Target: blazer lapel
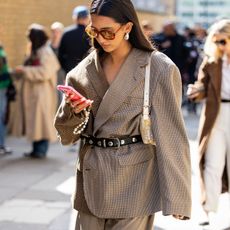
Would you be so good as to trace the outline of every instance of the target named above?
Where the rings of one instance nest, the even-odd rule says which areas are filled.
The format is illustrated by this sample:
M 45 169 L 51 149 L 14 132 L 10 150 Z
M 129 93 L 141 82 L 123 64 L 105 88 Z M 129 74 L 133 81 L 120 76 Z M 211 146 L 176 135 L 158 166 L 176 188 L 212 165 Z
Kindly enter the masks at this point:
M 148 58 L 150 55 L 150 53 L 141 51 L 134 48 L 129 55 L 122 66 L 116 78 L 110 86 L 105 94 L 101 103 L 98 109 L 94 123 L 94 136 L 98 130 L 113 114 L 116 111 L 126 98 L 138 84 L 139 81 L 144 79 L 145 68 L 143 68 L 148 62 Z
M 104 74 L 99 61 L 99 58 L 96 51 L 94 51 L 94 55 L 93 60 L 86 68 L 89 75 L 89 79 L 91 82 L 95 91 L 100 98 L 102 99 L 105 93 L 109 86 L 108 82 L 106 80 L 102 75 Z

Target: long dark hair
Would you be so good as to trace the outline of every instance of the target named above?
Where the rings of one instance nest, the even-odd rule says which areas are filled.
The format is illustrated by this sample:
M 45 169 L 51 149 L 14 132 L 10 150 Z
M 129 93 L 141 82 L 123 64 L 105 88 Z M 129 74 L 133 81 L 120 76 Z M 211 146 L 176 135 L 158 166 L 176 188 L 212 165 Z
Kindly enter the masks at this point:
M 90 10 L 90 14 L 92 14 L 109 17 L 114 19 L 117 23 L 124 24 L 130 22 L 134 23 L 131 31 L 129 40 L 133 47 L 146 51 L 151 51 L 155 50 L 155 49 L 145 36 L 141 28 L 136 12 L 132 3 L 130 0 L 93 0 L 91 4 Z M 94 38 L 93 45 L 100 53 L 104 51 L 103 50 L 99 43 Z
M 36 24 L 32 24 L 29 28 L 27 34 L 28 38 L 31 42 L 31 54 L 37 55 L 36 54 L 37 50 L 44 45 L 45 45 L 48 40 L 48 35 L 45 29 L 42 25 Z

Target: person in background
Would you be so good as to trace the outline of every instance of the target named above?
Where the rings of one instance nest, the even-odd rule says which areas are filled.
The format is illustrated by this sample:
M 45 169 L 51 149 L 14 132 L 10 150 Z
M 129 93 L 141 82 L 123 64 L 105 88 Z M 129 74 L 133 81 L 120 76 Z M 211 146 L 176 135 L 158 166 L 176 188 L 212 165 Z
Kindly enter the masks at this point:
M 188 84 L 193 84 L 196 80 L 197 78 L 196 71 L 199 54 L 201 43 L 199 39 L 197 39 L 195 32 L 192 28 L 186 27 L 184 30 L 184 35 L 186 39 L 185 46 L 188 52 L 188 56 L 186 62 L 184 76 L 184 85 L 186 89 L 185 90 L 186 92 Z M 197 112 L 197 103 L 193 102 L 192 101 L 188 99 L 186 95 L 184 95 L 184 105 L 189 113 L 193 113 L 196 114 Z
M 20 81 L 22 81 L 21 95 L 22 101 L 18 103 L 17 116 L 21 117 L 21 121 L 15 124 L 19 126 L 17 135 L 25 135 L 32 143 L 32 151 L 24 154 L 25 157 L 38 158 L 44 158 L 47 154 L 50 141 L 56 141 L 56 133 L 53 124 L 53 118 L 55 114 L 57 105 L 57 95 L 56 90 L 57 72 L 60 66 L 58 61 L 54 53 L 48 43 L 48 36 L 43 26 L 38 24 L 32 24 L 28 30 L 28 39 L 30 43 L 30 52 L 23 66 L 17 66 L 15 69 L 15 74 L 21 75 Z
M 153 35 L 154 32 L 153 27 L 150 23 L 149 21 L 145 20 L 144 19 L 141 23 L 142 28 L 145 35 L 149 40 L 150 42 L 151 40 L 151 39 Z
M 199 70 L 198 79 L 195 83 L 190 85 L 187 92 L 188 98 L 194 101 L 199 101 L 205 99 L 205 104 L 200 118 L 199 137 L 200 171 L 201 169 L 202 202 L 203 208 L 208 218 L 211 211 L 212 212 L 216 212 L 218 207 L 218 202 L 221 192 L 230 192 L 230 108 L 230 19 L 221 20 L 213 24 L 210 29 L 204 47 L 205 56 Z M 199 223 L 202 225 L 206 225 L 210 224 L 209 220 Z
M 187 48 L 186 50 L 185 43 L 186 41 L 184 36 L 180 35 L 177 31 L 175 23 L 172 21 L 167 21 L 163 26 L 163 31 L 157 34 L 153 35 L 152 40 L 156 45 L 160 51 L 167 55 L 177 66 L 179 69 L 181 74 L 183 74 L 185 67 L 186 62 L 188 55 Z
M 74 88 L 86 98 L 94 101 L 92 105 L 86 109 L 88 101 L 83 99 L 72 100 L 71 94 L 66 94 L 57 112 L 54 124 L 57 130 L 61 142 L 65 145 L 71 144 L 81 139 L 82 143 L 79 154 L 79 162 L 77 166 L 76 190 L 73 197 L 73 206 L 78 212 L 75 230 L 125 230 L 153 230 L 154 213 L 162 210 L 164 215 L 171 215 L 178 219 L 190 219 L 191 209 L 191 174 L 189 146 L 181 111 L 181 79 L 179 70 L 173 62 L 165 55 L 157 51 L 151 44 L 143 33 L 134 6 L 130 0 L 93 0 L 90 7 L 91 24 L 86 28 L 86 32 L 93 41 L 95 49 L 67 75 L 66 85 Z M 151 144 L 146 142 L 141 127 L 141 120 L 143 109 L 144 82 L 146 72 L 150 78 L 151 84 L 149 95 L 152 126 L 148 126 L 153 134 Z M 150 66 L 150 72 L 146 71 L 146 66 Z
M 10 148 L 5 146 L 6 126 L 6 122 L 7 104 L 7 90 L 11 83 L 10 73 L 9 68 L 7 61 L 6 53 L 5 52 L 0 40 L 0 156 L 3 155 L 8 154 L 12 152 Z
M 58 54 L 60 43 L 62 36 L 64 28 L 64 26 L 62 23 L 58 22 L 53 22 L 50 28 L 51 32 L 50 43 L 49 41 L 50 46 L 58 58 Z M 57 85 L 63 85 L 65 82 L 65 71 L 61 68 L 60 68 L 57 74 Z M 58 104 L 58 107 L 61 102 L 63 94 L 59 91 L 57 91 L 58 97 L 58 101 L 57 106 Z
M 186 62 L 188 58 L 188 51 L 185 45 L 186 40 L 184 36 L 178 33 L 176 27 L 175 23 L 172 21 L 167 21 L 163 26 L 163 31 L 159 33 L 154 35 L 152 38 L 153 43 L 157 46 L 159 50 L 168 56 L 176 65 L 179 68 L 181 76 L 182 82 L 182 93 L 183 101 L 182 105 L 187 102 L 186 101 L 186 81 L 185 76 L 187 77 L 185 73 L 186 71 Z
M 50 46 L 56 55 L 57 57 L 58 55 L 58 51 L 60 44 L 61 39 L 63 34 L 64 29 L 64 25 L 60 22 L 54 22 L 50 27 L 51 32 L 50 41 Z
M 84 6 L 77 6 L 73 11 L 72 17 L 75 24 L 71 26 L 66 28 L 62 37 L 59 48 L 58 55 L 60 63 L 65 73 L 67 73 L 71 70 L 86 56 L 88 51 L 90 47 L 89 40 L 86 34 L 85 33 L 85 28 L 89 23 L 89 19 L 90 21 L 89 15 L 88 8 Z

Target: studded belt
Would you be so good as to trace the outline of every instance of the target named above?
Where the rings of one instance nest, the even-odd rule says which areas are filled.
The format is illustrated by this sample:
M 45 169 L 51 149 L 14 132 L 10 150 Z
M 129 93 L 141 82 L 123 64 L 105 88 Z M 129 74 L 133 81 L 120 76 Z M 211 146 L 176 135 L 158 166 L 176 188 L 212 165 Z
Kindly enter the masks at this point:
M 110 147 L 118 147 L 130 144 L 139 143 L 137 142 L 142 142 L 142 139 L 140 135 L 133 136 L 129 137 L 109 138 L 96 138 L 92 136 L 81 135 L 81 137 L 82 141 L 86 144 L 93 145 L 99 147 L 105 148 Z
M 226 103 L 230 103 L 230 99 L 221 99 L 221 102 Z

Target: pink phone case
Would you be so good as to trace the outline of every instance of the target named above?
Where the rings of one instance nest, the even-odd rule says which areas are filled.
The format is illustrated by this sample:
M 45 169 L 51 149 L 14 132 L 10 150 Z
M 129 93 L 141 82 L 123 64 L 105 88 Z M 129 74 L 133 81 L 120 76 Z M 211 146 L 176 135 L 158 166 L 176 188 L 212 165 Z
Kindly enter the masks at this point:
M 84 101 L 86 101 L 86 107 L 92 104 L 92 101 L 87 99 L 73 88 L 74 87 L 63 85 L 58 85 L 57 88 L 59 90 L 66 94 L 70 94 L 74 96 L 70 99 L 73 101 L 78 100 L 82 98 L 84 98 Z
M 57 88 L 59 90 L 66 94 L 70 94 L 75 96 L 71 99 L 73 100 L 77 100 L 83 97 L 80 93 L 76 91 L 73 87 L 69 86 L 62 85 L 58 85 Z

